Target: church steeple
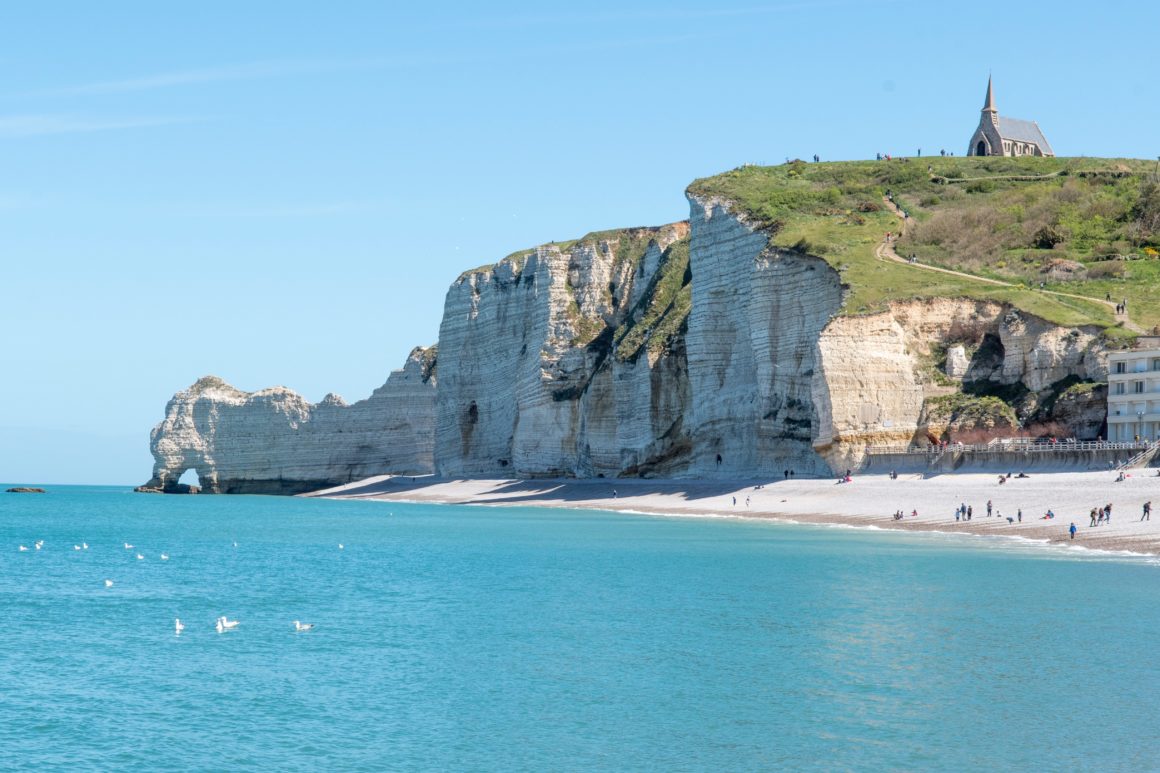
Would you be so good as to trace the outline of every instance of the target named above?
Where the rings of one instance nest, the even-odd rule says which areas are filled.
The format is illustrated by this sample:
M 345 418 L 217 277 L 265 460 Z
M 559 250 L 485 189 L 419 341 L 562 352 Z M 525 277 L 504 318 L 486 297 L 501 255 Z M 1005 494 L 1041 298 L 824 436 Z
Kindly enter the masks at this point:
M 997 113 L 997 108 L 995 107 L 993 93 L 992 80 L 989 74 L 985 103 L 982 109 L 982 112 Z

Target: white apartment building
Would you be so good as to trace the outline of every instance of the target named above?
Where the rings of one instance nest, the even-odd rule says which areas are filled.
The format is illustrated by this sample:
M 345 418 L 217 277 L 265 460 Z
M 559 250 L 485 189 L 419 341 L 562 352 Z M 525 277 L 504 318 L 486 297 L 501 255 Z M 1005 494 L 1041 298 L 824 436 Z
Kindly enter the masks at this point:
M 1108 441 L 1133 441 L 1137 436 L 1148 441 L 1160 439 L 1160 339 L 1150 338 L 1140 338 L 1138 344 L 1142 347 L 1133 350 L 1110 353 L 1108 357 Z

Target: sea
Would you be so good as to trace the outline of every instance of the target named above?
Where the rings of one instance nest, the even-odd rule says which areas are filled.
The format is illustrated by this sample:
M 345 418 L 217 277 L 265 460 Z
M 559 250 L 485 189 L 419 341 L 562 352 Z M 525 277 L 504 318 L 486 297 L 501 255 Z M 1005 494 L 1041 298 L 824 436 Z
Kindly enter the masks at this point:
M 522 507 L 481 507 L 264 497 L 141 495 L 120 487 L 51 487 L 45 495 L 0 494 L 0 770 L 284 770 L 385 771 L 1154 770 L 1160 768 L 1160 565 L 1153 559 L 1050 547 L 1012 540 L 822 527 L 740 519 L 654 516 Z M 218 617 L 239 621 L 235 629 L 217 633 Z M 298 633 L 295 619 L 315 627 Z

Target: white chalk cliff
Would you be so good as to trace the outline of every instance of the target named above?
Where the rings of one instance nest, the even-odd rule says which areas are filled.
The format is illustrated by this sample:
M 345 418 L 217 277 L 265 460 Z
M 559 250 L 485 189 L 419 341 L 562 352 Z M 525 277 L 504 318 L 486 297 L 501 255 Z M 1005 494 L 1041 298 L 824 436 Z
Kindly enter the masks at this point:
M 382 473 L 436 473 L 443 476 L 634 476 L 762 478 L 793 468 L 797 474 L 824 474 L 861 464 L 867 444 L 904 443 L 964 426 L 1001 395 L 1007 419 L 1060 422 L 1088 438 L 1100 431 L 1103 392 L 1089 388 L 1064 391 L 1107 374 L 1104 342 L 1098 329 L 1058 327 L 998 302 L 943 298 L 897 301 L 876 314 L 844 315 L 845 288 L 838 272 L 822 258 L 774 245 L 770 233 L 756 227 L 729 201 L 692 197 L 689 222 L 592 234 L 575 242 L 544 245 L 459 276 L 447 293 L 438 344 L 438 386 L 431 351 L 420 349 L 370 398 L 350 406 L 331 396 L 314 406 L 285 388 L 243 393 L 216 379 L 205 379 L 174 397 L 151 439 L 156 466 L 150 487 L 171 491 L 184 469 L 196 468 L 206 491 L 292 493 Z
M 178 480 L 186 470 L 195 469 L 205 493 L 234 493 L 293 494 L 340 484 L 387 472 L 419 474 L 432 471 L 435 376 L 435 349 L 416 348 L 402 369 L 391 373 L 387 381 L 368 398 L 350 405 L 332 393 L 315 405 L 290 389 L 276 387 L 250 393 L 239 390 L 210 375 L 175 395 L 168 403 L 164 420 L 151 431 L 151 448 L 155 461 L 152 479 L 141 488 L 162 491 L 178 491 Z
M 677 474 L 685 470 L 688 444 L 682 431 L 688 393 L 682 341 L 640 340 L 630 330 L 645 315 L 661 320 L 664 309 L 653 308 L 657 302 L 670 303 L 671 284 L 687 284 L 687 224 L 679 223 L 654 229 L 632 229 L 593 235 L 570 245 L 546 245 L 461 276 L 448 291 L 440 334 L 440 384 L 436 397 L 435 464 L 440 475 L 609 476 L 625 473 Z

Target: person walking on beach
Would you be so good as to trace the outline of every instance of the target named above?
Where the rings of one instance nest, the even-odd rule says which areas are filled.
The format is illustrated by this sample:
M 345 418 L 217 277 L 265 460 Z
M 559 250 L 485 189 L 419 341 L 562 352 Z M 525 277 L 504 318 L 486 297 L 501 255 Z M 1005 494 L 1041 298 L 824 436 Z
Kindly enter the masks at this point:
M 1090 522 L 1089 527 L 1095 527 L 1097 524 L 1097 509 L 1093 507 L 1090 512 Z
M 732 499 L 732 505 L 735 506 L 736 504 L 736 496 L 733 496 Z
M 789 475 L 789 471 L 787 467 L 783 472 L 784 479 L 788 481 Z
M 1105 514 L 1106 523 L 1110 526 L 1110 520 L 1112 509 L 1112 504 L 1108 503 L 1105 507 Z
M 747 496 L 745 502 L 746 507 L 748 508 L 750 505 L 750 498 L 751 497 Z
M 1150 521 L 1151 501 L 1146 501 L 1143 506 L 1142 511 L 1141 521 L 1147 520 Z
M 967 510 L 967 519 L 968 521 L 972 520 L 973 514 L 973 507 L 968 505 Z
M 1020 524 L 1022 520 L 1022 513 L 1021 508 L 1017 510 L 1017 519 Z
M 956 522 L 959 522 L 961 513 L 960 509 L 956 508 L 955 513 L 955 518 Z
M 1070 525 L 1069 530 L 1071 539 L 1074 540 L 1077 527 L 1073 521 Z
M 986 504 L 987 512 L 987 517 L 991 517 L 992 515 L 992 501 L 988 500 Z

